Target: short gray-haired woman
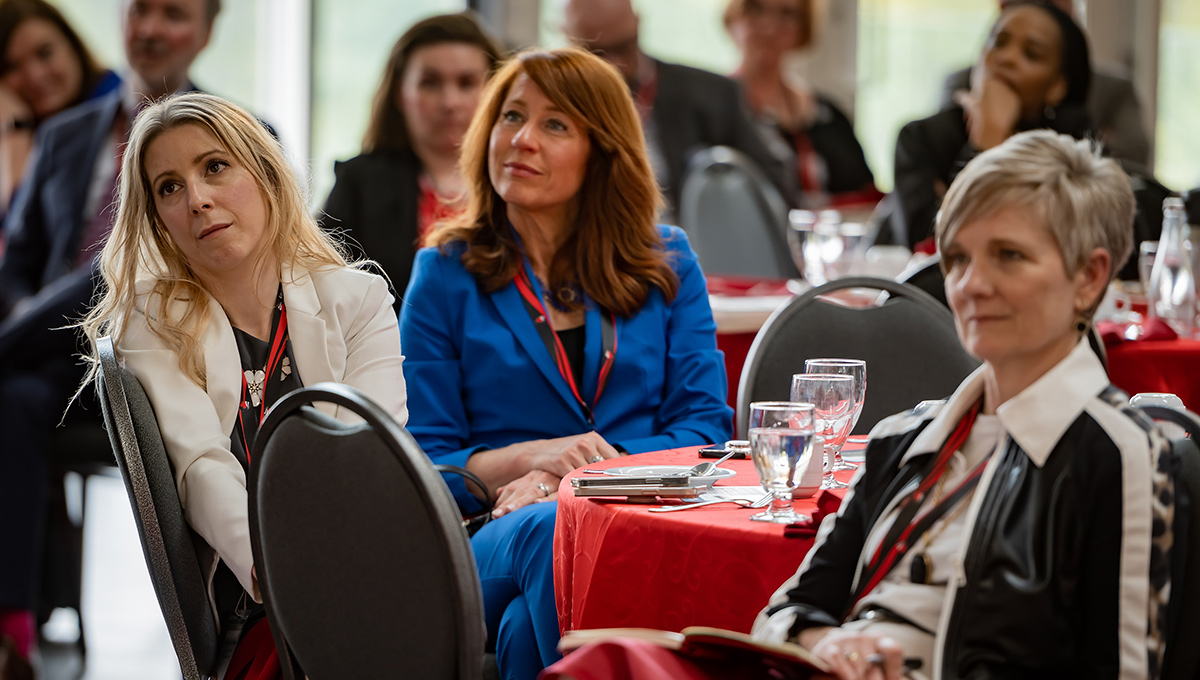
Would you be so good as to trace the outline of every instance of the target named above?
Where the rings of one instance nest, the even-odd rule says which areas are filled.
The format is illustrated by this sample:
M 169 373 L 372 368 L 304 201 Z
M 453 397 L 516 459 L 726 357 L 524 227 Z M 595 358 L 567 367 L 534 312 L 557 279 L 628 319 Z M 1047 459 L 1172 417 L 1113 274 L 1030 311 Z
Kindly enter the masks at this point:
M 1129 255 L 1134 201 L 1129 181 L 1114 161 L 1101 159 L 1090 143 L 1044 130 L 1018 134 L 969 162 L 948 192 L 935 229 L 949 301 L 963 346 L 984 363 L 942 406 L 883 420 L 872 433 L 866 464 L 838 514 L 823 521 L 815 544 L 794 578 L 781 587 L 755 623 L 756 636 L 801 643 L 832 664 L 840 678 L 899 678 L 904 656 L 921 658 L 923 674 L 932 677 L 1156 677 L 1164 651 L 1174 486 L 1167 443 L 1151 424 L 1127 406 L 1126 396 L 1109 385 L 1104 369 L 1083 336 L 1117 264 Z

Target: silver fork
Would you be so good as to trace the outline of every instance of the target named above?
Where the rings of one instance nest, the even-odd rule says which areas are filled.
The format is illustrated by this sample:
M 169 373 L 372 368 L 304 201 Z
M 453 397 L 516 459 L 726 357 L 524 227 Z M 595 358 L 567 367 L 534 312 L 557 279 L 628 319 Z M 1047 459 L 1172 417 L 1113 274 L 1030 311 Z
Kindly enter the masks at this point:
M 744 508 L 760 508 L 765 506 L 770 503 L 772 496 L 771 492 L 752 502 L 742 498 L 718 499 L 705 501 L 683 505 L 664 506 L 649 509 L 649 512 L 673 512 L 692 509 L 707 506 L 723 503 L 733 503 Z

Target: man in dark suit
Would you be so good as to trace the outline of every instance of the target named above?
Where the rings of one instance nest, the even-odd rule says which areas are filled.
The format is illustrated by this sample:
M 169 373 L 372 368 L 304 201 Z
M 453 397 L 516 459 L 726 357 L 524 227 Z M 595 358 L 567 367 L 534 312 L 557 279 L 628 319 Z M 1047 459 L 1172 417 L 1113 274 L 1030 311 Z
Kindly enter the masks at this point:
M 0 541 L 6 555 L 0 562 L 0 623 L 8 622 L 10 637 L 22 637 L 21 621 L 31 622 L 39 564 L 50 435 L 84 371 L 72 355 L 79 351 L 74 333 L 56 329 L 83 315 L 92 296 L 96 257 L 114 218 L 113 191 L 129 123 L 141 103 L 184 89 L 194 89 L 187 71 L 209 40 L 221 0 L 126 0 L 123 4 L 123 39 L 130 70 L 113 93 L 71 109 L 46 122 L 38 131 L 30 164 L 3 227 L 5 247 L 0 266 L 0 432 L 5 432 L 0 455 Z M 28 642 L 17 651 L 28 652 Z
M 740 150 L 757 164 L 787 198 L 795 196 L 793 174 L 785 169 L 781 160 L 771 154 L 758 132 L 738 85 L 728 78 L 703 70 L 653 59 L 641 51 L 638 42 L 638 18 L 629 0 L 568 0 L 565 9 L 564 31 L 571 40 L 613 64 L 629 84 L 642 118 L 652 165 L 672 211 L 678 204 L 688 160 L 698 150 L 717 145 L 729 146 Z
M 1093 70 L 1085 107 L 1104 145 L 1107 154 L 1118 159 L 1131 162 L 1142 168 L 1148 168 L 1150 156 L 1150 141 L 1143 121 L 1141 107 L 1132 83 L 1129 79 L 1115 74 Z M 945 81 L 940 108 L 944 110 L 954 107 L 956 92 L 970 90 L 970 67 L 950 74 Z M 1070 0 L 1052 0 L 1053 4 L 1079 22 L 1075 10 L 1075 3 Z M 1000 0 L 999 5 L 1002 10 L 1009 0 Z

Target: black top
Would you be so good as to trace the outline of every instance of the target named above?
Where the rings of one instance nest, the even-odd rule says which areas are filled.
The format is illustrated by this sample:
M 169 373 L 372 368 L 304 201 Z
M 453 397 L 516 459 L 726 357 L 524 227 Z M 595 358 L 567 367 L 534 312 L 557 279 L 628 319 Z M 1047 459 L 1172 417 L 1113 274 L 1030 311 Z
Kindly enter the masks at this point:
M 418 235 L 419 177 L 422 170 L 419 159 L 410 151 L 381 151 L 364 154 L 335 165 L 336 182 L 325 203 L 322 225 L 327 230 L 342 231 L 345 235 L 353 258 L 365 257 L 377 261 L 393 287 L 395 309 L 400 312 L 401 298 L 410 280 Z
M 556 331 L 556 333 L 569 361 L 574 379 L 577 386 L 582 386 L 586 335 L 584 324 L 574 328 Z
M 235 327 L 233 331 L 246 384 L 238 418 L 230 435 L 231 451 L 249 476 L 248 451 L 252 450 L 259 427 L 261 415 L 265 410 L 263 402 L 265 392 L 266 408 L 290 392 L 303 386 L 294 359 L 286 327 L 280 328 L 283 297 L 280 289 L 271 325 L 272 333 L 268 341 L 263 341 Z M 223 627 L 238 622 L 246 623 L 262 616 L 262 608 L 246 595 L 240 583 L 227 565 L 221 562 L 213 580 L 214 598 Z M 271 376 L 265 376 L 264 370 L 276 335 L 280 330 L 284 333 L 282 358 L 278 361 Z M 261 382 L 261 392 L 254 395 L 256 384 Z

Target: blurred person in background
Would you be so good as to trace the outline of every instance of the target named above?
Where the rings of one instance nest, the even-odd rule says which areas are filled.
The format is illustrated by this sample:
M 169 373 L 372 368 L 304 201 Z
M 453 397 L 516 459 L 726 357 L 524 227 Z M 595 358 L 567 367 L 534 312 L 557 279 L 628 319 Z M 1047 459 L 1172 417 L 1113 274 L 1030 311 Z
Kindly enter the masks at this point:
M 1107 154 L 1122 161 L 1128 161 L 1147 171 L 1150 159 L 1151 144 L 1143 118 L 1141 106 L 1131 80 L 1127 77 L 1094 67 L 1091 76 L 1091 81 L 1085 105 Z M 952 108 L 960 91 L 970 91 L 971 68 L 965 68 L 946 77 L 941 105 L 942 110 Z M 1054 5 L 1082 24 L 1078 7 L 1082 0 L 1050 0 Z M 1002 10 L 1014 0 L 998 0 L 998 7 Z
M 948 187 L 965 164 L 978 153 L 998 145 L 1017 131 L 1046 128 L 1081 139 L 1093 135 L 1094 129 L 1085 107 L 1091 72 L 1087 39 L 1072 18 L 1051 3 L 1040 0 L 1022 0 L 1009 3 L 994 24 L 973 72 L 971 91 L 959 94 L 956 107 L 905 125 L 898 135 L 895 154 L 895 194 L 899 221 L 896 232 L 908 247 L 926 252 L 935 250 L 931 238 L 935 216 Z
M 687 66 L 659 61 L 642 52 L 639 45 L 639 19 L 629 0 L 566 0 L 563 32 L 577 45 L 605 59 L 620 72 L 633 96 L 645 133 L 652 168 L 668 202 L 664 220 L 672 222 L 678 207 L 689 159 L 697 151 L 714 146 L 728 146 L 744 152 L 767 176 L 789 203 L 795 202 L 794 174 L 781 159 L 771 154 L 736 83 L 723 76 Z
M 416 250 L 435 222 L 454 214 L 464 183 L 458 169 L 459 148 L 486 80 L 500 59 L 501 50 L 469 13 L 434 16 L 412 25 L 394 45 L 375 96 L 360 156 L 335 164 L 335 184 L 325 204 L 323 227 L 346 232 L 350 247 L 361 249 L 360 255 L 378 262 L 398 292 L 407 286 Z
M 530 680 L 557 657 L 558 627 L 552 572 L 555 502 L 561 479 L 576 467 L 623 455 L 727 440 L 731 429 L 725 374 L 702 272 L 682 230 L 654 223 L 661 200 L 647 156 L 638 115 L 621 75 L 605 61 L 577 48 L 524 51 L 502 66 L 488 86 L 463 144 L 462 166 L 467 189 L 465 212 L 431 233 L 431 246 L 419 252 L 399 320 L 412 410 L 408 429 L 434 462 L 459 466 L 477 475 L 497 496 L 492 520 L 471 539 L 482 586 L 489 635 L 503 678 Z M 461 508 L 478 510 L 477 492 L 457 478 L 448 480 Z
M 795 172 L 799 194 L 795 202 L 811 208 L 865 204 L 869 208 L 881 198 L 850 120 L 830 99 L 816 92 L 801 76 L 787 72 L 785 59 L 790 53 L 810 48 L 817 38 L 819 0 L 731 0 L 724 11 L 723 23 L 741 54 L 741 62 L 734 76 L 743 85 L 749 105 L 764 127 L 764 135 L 773 151 Z
M 109 93 L 118 86 L 120 79 L 115 72 L 99 67 L 82 40 L 57 9 L 44 0 L 3 0 L 0 4 L 0 215 L 6 213 L 32 151 L 35 131 L 38 125 L 54 115 L 80 103 Z

